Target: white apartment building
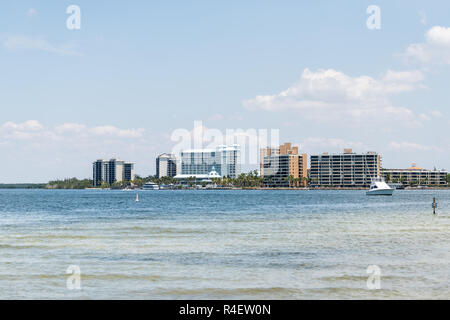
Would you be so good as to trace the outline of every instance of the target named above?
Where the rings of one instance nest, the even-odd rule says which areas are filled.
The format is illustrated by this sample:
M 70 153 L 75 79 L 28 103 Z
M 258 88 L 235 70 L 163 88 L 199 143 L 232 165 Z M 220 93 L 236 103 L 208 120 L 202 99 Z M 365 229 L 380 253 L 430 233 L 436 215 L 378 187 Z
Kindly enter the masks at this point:
M 222 145 L 212 149 L 201 149 L 183 150 L 180 155 L 180 164 L 181 172 L 174 177 L 177 179 L 182 179 L 192 177 L 209 175 L 211 172 L 216 173 L 221 177 L 225 177 L 229 176 L 232 178 L 236 178 L 241 172 L 241 150 L 239 145 L 226 146 Z

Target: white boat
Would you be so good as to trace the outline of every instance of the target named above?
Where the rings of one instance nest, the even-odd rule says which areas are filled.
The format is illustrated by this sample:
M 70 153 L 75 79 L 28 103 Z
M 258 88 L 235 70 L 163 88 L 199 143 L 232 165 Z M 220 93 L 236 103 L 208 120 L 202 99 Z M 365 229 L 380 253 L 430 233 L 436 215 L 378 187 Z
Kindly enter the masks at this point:
M 142 188 L 142 190 L 159 190 L 159 185 L 155 183 L 151 182 L 144 184 Z
M 139 197 L 137 193 L 136 196 L 136 200 L 134 201 L 139 202 Z
M 366 195 L 383 195 L 392 196 L 395 189 L 391 188 L 385 181 L 383 178 L 373 178 L 371 182 L 370 188 L 366 193 Z

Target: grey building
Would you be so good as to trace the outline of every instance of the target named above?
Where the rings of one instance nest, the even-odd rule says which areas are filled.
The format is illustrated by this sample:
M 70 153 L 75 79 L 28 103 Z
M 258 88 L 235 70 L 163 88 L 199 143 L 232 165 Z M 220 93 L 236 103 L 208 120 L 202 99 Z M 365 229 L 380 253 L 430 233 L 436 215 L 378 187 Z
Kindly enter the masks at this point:
M 93 183 L 94 187 L 99 187 L 105 182 L 111 185 L 116 182 L 128 182 L 134 179 L 134 164 L 117 159 L 113 159 L 107 160 L 99 159 L 93 163 Z
M 310 155 L 310 174 L 309 179 L 311 187 L 340 187 L 344 188 L 359 187 L 369 187 L 371 183 L 371 179 L 377 177 L 381 177 L 381 157 L 378 153 L 372 152 L 361 154 L 353 153 L 351 149 L 344 149 L 344 153 L 340 154 L 332 154 L 324 153 L 320 155 Z

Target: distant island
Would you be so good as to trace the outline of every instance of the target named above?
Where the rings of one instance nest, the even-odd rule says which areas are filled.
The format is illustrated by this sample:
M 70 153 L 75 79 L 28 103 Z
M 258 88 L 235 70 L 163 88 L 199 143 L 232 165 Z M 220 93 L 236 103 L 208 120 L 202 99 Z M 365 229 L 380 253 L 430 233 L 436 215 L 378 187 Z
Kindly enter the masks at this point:
M 47 184 L 43 183 L 44 184 L 34 183 L 19 183 L 17 184 L 0 184 L 0 189 L 43 189 L 45 188 Z

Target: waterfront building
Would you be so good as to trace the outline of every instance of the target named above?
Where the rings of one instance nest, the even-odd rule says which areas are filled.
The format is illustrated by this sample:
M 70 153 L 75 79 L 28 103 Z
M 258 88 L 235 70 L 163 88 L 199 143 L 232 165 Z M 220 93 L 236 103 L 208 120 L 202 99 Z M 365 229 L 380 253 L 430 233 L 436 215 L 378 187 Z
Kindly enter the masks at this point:
M 105 182 L 111 185 L 117 182 L 128 182 L 134 179 L 134 164 L 132 163 L 123 161 L 119 159 L 113 159 L 107 160 L 99 159 L 93 163 L 93 183 L 94 187 L 99 187 Z
M 241 172 L 241 150 L 239 145 L 223 146 L 224 145 L 211 149 L 201 149 L 183 150 L 180 155 L 181 166 L 181 172 L 175 176 L 175 179 L 184 179 L 187 177 L 204 177 L 213 175 L 217 175 L 213 172 L 216 172 L 218 177 L 227 177 L 236 178 Z
M 311 187 L 340 187 L 345 188 L 358 187 L 365 188 L 370 186 L 372 178 L 381 177 L 381 155 L 375 152 L 361 153 L 362 154 L 353 153 L 352 149 L 344 149 L 344 153 L 340 154 L 332 154 L 324 153 L 320 155 L 310 155 L 310 175 L 309 179 Z
M 387 182 L 400 183 L 404 185 L 416 185 L 439 186 L 446 186 L 447 184 L 446 178 L 447 180 L 448 171 L 444 170 L 429 170 L 418 167 L 414 162 L 412 166 L 406 169 L 384 169 L 382 170 L 384 177 Z
M 218 173 L 213 166 L 213 169 L 208 173 L 191 175 L 193 174 L 179 174 L 174 178 L 176 179 L 182 184 L 186 185 L 187 184 L 197 185 L 205 183 L 213 183 L 213 180 L 222 178 L 222 176 L 218 174 Z
M 160 178 L 165 177 L 172 177 L 176 176 L 177 172 L 177 162 L 176 158 L 173 154 L 169 154 L 165 153 L 160 155 L 156 158 L 156 177 L 160 179 Z
M 268 187 L 274 187 L 307 186 L 307 176 L 308 172 L 307 167 L 307 154 L 299 154 L 298 147 L 296 146 L 292 146 L 291 143 L 286 143 L 277 148 L 268 148 L 261 149 L 260 156 L 260 174 L 263 179 L 264 185 Z

